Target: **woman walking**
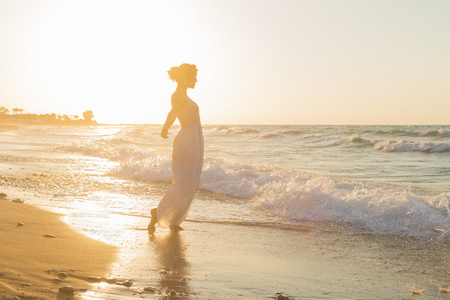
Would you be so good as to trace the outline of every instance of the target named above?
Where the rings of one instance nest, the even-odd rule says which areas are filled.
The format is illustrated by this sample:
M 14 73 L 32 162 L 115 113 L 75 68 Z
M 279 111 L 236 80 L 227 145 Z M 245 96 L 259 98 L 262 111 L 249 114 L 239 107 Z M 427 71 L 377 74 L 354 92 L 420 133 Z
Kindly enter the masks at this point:
M 169 129 L 177 118 L 181 125 L 181 129 L 176 136 L 173 143 L 172 164 L 173 177 L 171 185 L 157 207 L 151 210 L 151 221 L 148 227 L 148 231 L 154 231 L 156 222 L 161 226 L 173 229 L 181 229 L 179 226 L 186 217 L 190 209 L 193 198 L 198 188 L 203 162 L 203 137 L 199 114 L 199 109 L 196 103 L 187 96 L 187 88 L 195 88 L 197 80 L 197 70 L 195 65 L 187 64 L 183 64 L 177 67 L 172 67 L 168 72 L 169 78 L 177 83 L 177 87 L 171 98 L 171 108 L 161 132 L 162 138 L 168 138 L 167 134 Z

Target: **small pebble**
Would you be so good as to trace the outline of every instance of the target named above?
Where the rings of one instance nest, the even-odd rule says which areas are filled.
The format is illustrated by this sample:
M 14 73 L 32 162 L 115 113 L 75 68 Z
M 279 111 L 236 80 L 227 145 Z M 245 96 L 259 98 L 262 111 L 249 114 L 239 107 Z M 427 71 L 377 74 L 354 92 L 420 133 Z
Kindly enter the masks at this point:
M 173 290 L 168 294 L 173 297 L 177 296 L 177 292 L 174 290 Z
M 45 234 L 44 237 L 49 238 L 56 238 L 56 236 L 52 234 Z
M 0 193 L 0 198 L 5 198 L 8 196 L 4 193 Z
M 59 274 L 58 272 L 58 276 L 60 279 L 64 279 L 68 277 L 68 274 L 65 272 L 60 272 Z
M 276 299 L 277 300 L 289 300 L 291 299 L 287 296 L 285 296 L 281 294 L 279 294 Z
M 24 203 L 24 201 L 18 198 L 15 199 L 11 201 L 14 203 Z
M 17 227 L 21 227 L 24 226 L 24 223 L 19 223 L 18 222 Z
M 115 284 L 117 281 L 117 279 L 113 278 L 108 278 L 104 281 L 106 281 L 106 283 L 111 284 Z
M 129 280 L 125 281 L 118 284 L 128 287 L 131 287 L 132 283 L 133 282 L 131 282 Z
M 88 281 L 92 283 L 97 283 L 101 282 L 101 278 L 100 277 L 90 276 L 89 278 L 88 276 Z
M 144 291 L 152 293 L 155 293 L 156 291 L 156 289 L 152 287 L 146 287 L 145 286 Z
M 57 269 L 55 269 L 51 270 L 55 273 L 58 273 L 62 271 L 58 269 Z
M 72 287 L 68 286 L 63 286 L 65 287 L 60 287 L 59 290 L 59 292 L 66 293 L 72 293 L 76 290 Z

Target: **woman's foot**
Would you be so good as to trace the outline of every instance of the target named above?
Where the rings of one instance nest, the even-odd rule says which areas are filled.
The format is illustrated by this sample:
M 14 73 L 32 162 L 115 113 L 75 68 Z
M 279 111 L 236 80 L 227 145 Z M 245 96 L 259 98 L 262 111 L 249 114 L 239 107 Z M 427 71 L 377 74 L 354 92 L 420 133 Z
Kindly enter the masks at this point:
M 172 232 L 177 232 L 183 230 L 183 228 L 181 226 L 177 225 L 175 226 L 171 226 L 170 229 Z
M 155 230 L 155 225 L 157 222 L 157 213 L 156 215 L 157 209 L 155 208 L 151 210 L 151 221 L 148 226 L 148 228 L 147 228 L 149 232 L 154 232 Z
M 147 228 L 147 230 L 151 233 L 155 232 L 156 229 L 154 225 L 150 224 L 149 224 Z

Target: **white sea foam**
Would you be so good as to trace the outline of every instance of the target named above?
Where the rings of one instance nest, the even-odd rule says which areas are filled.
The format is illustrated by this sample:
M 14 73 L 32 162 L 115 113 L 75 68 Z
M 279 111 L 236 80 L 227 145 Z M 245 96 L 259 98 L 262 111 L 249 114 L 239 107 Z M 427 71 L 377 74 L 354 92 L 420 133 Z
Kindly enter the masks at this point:
M 294 136 L 302 134 L 302 132 L 301 131 L 293 130 L 286 130 L 282 131 L 275 131 L 262 133 L 257 137 L 262 138 L 270 138 L 286 136 Z
M 385 152 L 412 152 L 416 151 L 423 152 L 446 152 L 450 151 L 450 143 L 438 141 L 434 142 L 430 141 L 417 141 L 395 140 L 384 140 L 370 139 L 372 140 L 362 138 L 359 136 L 352 136 L 349 140 L 350 142 L 368 144 L 372 145 L 374 149 L 379 150 Z
M 216 132 L 219 132 L 226 135 L 244 134 L 259 133 L 259 131 L 258 130 L 239 128 L 237 128 L 222 126 L 216 128 Z
M 223 195 L 240 198 L 244 201 L 250 201 L 256 210 L 263 211 L 266 215 L 290 222 L 313 221 L 326 221 L 352 223 L 380 233 L 429 237 L 446 241 L 450 240 L 450 214 L 449 207 L 450 193 L 426 192 L 416 193 L 404 186 L 397 186 L 385 184 L 374 184 L 350 181 L 280 168 L 272 165 L 263 165 L 261 160 L 257 163 L 239 163 L 222 158 L 206 156 L 199 188 Z M 133 145 L 125 137 L 108 139 L 102 138 L 96 140 L 63 146 L 60 150 L 104 158 L 118 162 L 118 166 L 109 171 L 108 175 L 128 180 L 171 183 L 172 177 L 170 152 L 159 153 L 141 145 Z M 430 152 L 449 151 L 448 143 L 438 142 L 426 143 L 422 142 L 369 140 L 358 136 L 352 136 L 351 142 L 369 145 L 381 151 L 425 151 Z
M 283 134 L 282 133 L 278 131 L 273 131 L 275 132 L 270 132 L 262 133 L 257 137 L 259 138 L 271 138 L 283 136 Z
M 371 185 L 302 174 L 299 174 L 288 181 L 275 182 L 265 188 L 257 198 L 255 207 L 277 217 L 292 220 L 326 221 L 347 222 L 361 226 L 380 233 L 427 237 L 432 237 L 448 241 L 450 237 L 450 193 L 445 193 L 438 195 L 423 196 L 397 186 L 377 185 Z
M 144 159 L 148 157 L 153 151 L 151 148 L 143 149 L 134 145 L 126 143 L 124 140 L 119 138 L 120 139 L 109 139 L 107 140 L 101 139 L 86 143 L 74 143 L 60 147 L 57 149 L 67 152 L 77 153 L 90 156 L 108 159 L 114 161 L 125 161 L 131 159 Z
M 262 211 L 274 217 L 288 221 L 327 221 L 351 223 L 381 233 L 425 237 L 430 237 L 446 240 L 450 238 L 450 193 L 424 196 L 410 191 L 406 187 L 386 185 L 373 185 L 334 179 L 327 177 L 264 166 L 246 165 L 229 162 L 225 160 L 206 157 L 199 188 L 216 193 L 246 199 L 254 203 L 254 208 Z M 144 161 L 132 160 L 122 164 L 109 174 L 120 178 L 170 183 L 171 179 L 170 158 L 155 156 Z
M 161 182 L 170 183 L 172 179 L 171 161 L 169 157 L 165 157 L 154 155 L 147 155 L 146 159 L 131 159 L 123 162 L 115 169 L 110 171 L 109 175 L 118 177 L 124 179 L 140 180 L 154 182 Z
M 285 136 L 294 136 L 302 134 L 302 131 L 296 130 L 280 130 L 270 131 L 266 132 L 254 129 L 242 128 L 236 128 L 232 127 L 220 126 L 221 127 L 217 127 L 215 131 L 222 134 L 226 135 L 230 135 L 255 134 L 259 134 L 257 138 L 271 138 Z
M 404 130 L 398 129 L 380 130 L 376 131 L 375 134 L 382 135 L 393 135 L 412 136 L 431 137 L 435 136 L 444 137 L 448 137 L 450 136 L 450 132 L 449 130 L 445 130 L 441 128 L 442 129 L 434 130 L 427 129 L 419 130 Z

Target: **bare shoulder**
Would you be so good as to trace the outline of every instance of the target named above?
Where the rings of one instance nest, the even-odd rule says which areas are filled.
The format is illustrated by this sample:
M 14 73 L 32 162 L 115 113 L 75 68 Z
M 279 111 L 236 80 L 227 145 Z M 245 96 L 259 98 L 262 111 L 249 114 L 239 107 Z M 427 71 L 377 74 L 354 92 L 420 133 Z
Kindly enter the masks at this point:
M 174 106 L 183 106 L 186 102 L 187 101 L 184 95 L 176 92 L 174 92 L 171 97 L 171 105 Z

